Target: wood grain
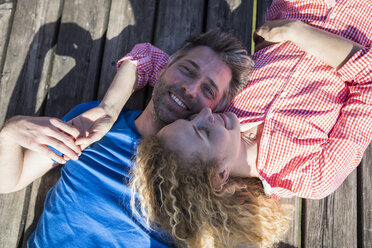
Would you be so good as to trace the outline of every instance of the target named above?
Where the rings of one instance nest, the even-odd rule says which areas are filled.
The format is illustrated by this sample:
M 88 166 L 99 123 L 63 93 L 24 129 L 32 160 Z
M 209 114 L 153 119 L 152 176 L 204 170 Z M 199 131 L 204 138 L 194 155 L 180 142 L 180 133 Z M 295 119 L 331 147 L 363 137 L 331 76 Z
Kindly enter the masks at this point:
M 60 5 L 60 0 L 43 1 L 35 0 L 29 1 L 18 1 L 14 15 L 14 20 L 11 31 L 9 33 L 9 42 L 4 59 L 4 64 L 0 86 L 0 123 L 3 123 L 5 119 L 17 114 L 36 115 L 40 113 L 41 102 L 47 93 L 46 89 L 47 85 L 46 79 L 48 74 L 51 57 L 49 52 L 54 44 L 54 36 L 59 15 Z M 0 247 L 17 247 L 17 246 L 22 235 L 25 223 L 25 217 L 27 213 L 30 190 L 25 189 L 16 193 L 0 196 L 0 230 L 2 230 L 0 236 Z
M 372 145 L 370 145 L 366 151 L 358 172 L 360 173 L 358 178 L 359 180 L 361 176 L 360 184 L 361 182 L 360 192 L 358 192 L 360 195 L 360 210 L 359 208 L 360 213 L 358 216 L 358 221 L 360 224 L 360 230 L 357 230 L 360 232 L 361 236 L 358 237 L 363 240 L 358 240 L 358 245 L 365 248 L 372 247 Z
M 4 55 L 6 50 L 9 37 L 9 32 L 12 24 L 11 19 L 12 14 L 15 4 L 11 1 L 0 1 L 0 34 L 2 34 L 0 37 L 0 73 L 2 70 L 5 58 Z
M 156 0 L 141 0 L 131 1 L 113 0 L 111 4 L 110 16 L 108 24 L 103 57 L 102 62 L 101 73 L 98 94 L 98 99 L 102 99 L 112 80 L 116 72 L 116 62 L 133 48 L 135 44 L 146 42 L 151 42 L 153 37 L 156 5 Z M 145 109 L 146 88 L 142 90 L 137 92 L 131 97 L 126 105 L 126 107 L 133 109 Z
M 78 0 L 80 1 L 66 0 L 64 4 L 62 19 L 59 31 L 57 44 L 52 72 L 50 80 L 50 88 L 47 101 L 45 114 L 49 116 L 61 117 L 68 111 L 79 103 L 90 101 L 96 97 L 100 74 L 100 70 L 104 44 L 104 37 L 107 27 L 109 12 L 110 0 Z
M 238 37 L 245 46 L 246 48 L 250 48 L 251 43 L 252 31 L 252 25 L 253 5 L 253 0 L 230 0 L 226 1 L 222 0 L 210 0 L 208 3 L 207 25 L 207 30 L 216 29 L 231 33 Z
M 256 27 L 260 27 L 265 21 L 265 17 L 267 10 L 271 4 L 272 2 L 272 0 L 257 0 L 257 8 Z
M 302 236 L 304 247 L 349 247 L 347 248 L 357 247 L 357 190 L 356 186 L 357 180 L 356 169 L 343 183 L 333 194 L 322 200 L 306 200 L 304 208 L 305 212 L 304 223 L 304 228 L 302 231 Z
M 203 30 L 203 17 L 205 1 L 203 0 L 159 0 L 159 6 L 157 12 L 157 20 L 155 32 L 155 37 L 153 41 L 156 46 L 170 54 L 176 51 L 188 37 L 200 34 Z

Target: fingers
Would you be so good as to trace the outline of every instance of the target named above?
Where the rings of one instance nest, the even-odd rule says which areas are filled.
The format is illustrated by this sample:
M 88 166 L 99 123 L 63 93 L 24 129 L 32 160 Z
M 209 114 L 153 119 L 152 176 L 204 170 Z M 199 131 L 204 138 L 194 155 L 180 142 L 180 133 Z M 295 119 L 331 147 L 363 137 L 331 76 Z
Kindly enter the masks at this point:
M 76 153 L 75 151 L 70 148 L 63 142 L 54 138 L 46 136 L 39 138 L 39 141 L 40 143 L 45 145 L 46 146 L 50 146 L 62 153 L 75 160 L 79 159 L 78 158 L 78 155 L 80 155 L 80 152 Z M 73 145 L 77 147 L 75 144 Z M 78 149 L 80 150 L 79 147 Z
M 71 135 L 72 137 L 76 138 L 78 137 L 80 133 L 78 129 L 72 126 L 71 126 L 60 120 L 55 118 L 51 118 L 50 121 L 52 125 L 53 125 L 62 131 L 66 133 Z
M 51 128 L 49 128 L 45 130 L 45 134 L 53 138 L 58 141 L 65 146 L 64 150 L 68 149 L 69 150 L 73 151 L 74 155 L 80 155 L 81 151 L 79 147 L 75 144 L 74 139 L 57 129 Z M 55 147 L 51 144 L 47 143 L 44 144 L 50 145 L 59 150 L 59 151 L 65 153 L 56 147 Z M 71 158 L 76 157 L 71 155 Z
M 75 142 L 76 145 L 84 146 L 84 148 L 85 148 L 91 144 L 95 142 L 100 140 L 100 139 L 105 135 L 100 132 L 92 132 L 94 133 L 90 133 L 87 137 L 78 137 Z
M 58 155 L 50 149 L 45 146 L 40 146 L 38 150 L 38 152 L 48 157 L 56 162 L 61 164 L 65 164 L 66 162 L 66 160 L 60 156 Z

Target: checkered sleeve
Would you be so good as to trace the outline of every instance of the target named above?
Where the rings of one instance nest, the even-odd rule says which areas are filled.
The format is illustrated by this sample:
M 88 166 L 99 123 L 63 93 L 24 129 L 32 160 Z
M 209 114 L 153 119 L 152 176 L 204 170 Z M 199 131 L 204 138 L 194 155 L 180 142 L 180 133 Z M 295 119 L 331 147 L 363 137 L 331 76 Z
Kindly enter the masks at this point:
M 122 58 L 117 62 L 117 70 L 123 62 L 129 60 L 135 62 L 137 69 L 137 89 L 141 88 L 148 84 L 153 87 L 157 82 L 159 72 L 165 67 L 169 59 L 169 55 L 164 52 L 158 48 L 154 46 L 149 43 L 142 43 L 136 45 L 132 50 L 132 51 Z
M 366 48 L 353 56 L 339 71 L 339 75 L 345 79 L 349 90 L 348 99 L 342 108 L 336 123 L 329 136 L 328 142 L 323 145 L 321 153 L 312 161 L 313 165 L 312 182 L 313 182 L 310 198 L 321 198 L 325 197 L 337 189 L 349 174 L 357 167 L 361 160 L 364 152 L 372 140 L 372 51 Z

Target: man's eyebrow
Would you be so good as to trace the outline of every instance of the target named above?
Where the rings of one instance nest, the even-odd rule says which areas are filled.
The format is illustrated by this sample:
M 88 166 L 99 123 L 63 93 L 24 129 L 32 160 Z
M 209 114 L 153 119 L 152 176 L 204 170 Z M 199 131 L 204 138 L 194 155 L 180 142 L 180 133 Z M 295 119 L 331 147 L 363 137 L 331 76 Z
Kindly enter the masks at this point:
M 219 90 L 219 88 L 218 88 L 216 83 L 209 77 L 207 77 L 207 79 L 210 84 L 217 92 L 216 96 L 217 94 L 218 96 Z M 195 69 L 200 70 L 200 68 L 198 64 L 193 61 L 189 59 L 186 59 L 186 61 L 192 65 Z

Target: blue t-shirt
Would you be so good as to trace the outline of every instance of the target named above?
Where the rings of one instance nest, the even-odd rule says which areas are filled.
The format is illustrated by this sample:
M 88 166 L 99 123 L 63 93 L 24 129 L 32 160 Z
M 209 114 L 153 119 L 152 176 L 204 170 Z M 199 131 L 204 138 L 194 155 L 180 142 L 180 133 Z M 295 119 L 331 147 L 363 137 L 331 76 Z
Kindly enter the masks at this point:
M 62 167 L 61 176 L 56 185 L 51 188 L 46 197 L 43 213 L 40 218 L 36 229 L 27 242 L 29 247 L 139 247 L 168 247 L 173 245 L 171 239 L 167 234 L 150 231 L 143 220 L 133 215 L 130 206 L 131 191 L 127 184 L 130 178 L 129 171 L 133 164 L 132 159 L 135 154 L 138 140 L 140 136 L 135 127 L 134 122 L 141 112 L 137 111 L 123 110 L 111 130 L 99 141 L 85 149 L 77 161 L 70 160 Z M 70 119 L 98 105 L 98 101 L 79 105 L 66 115 L 64 120 Z

